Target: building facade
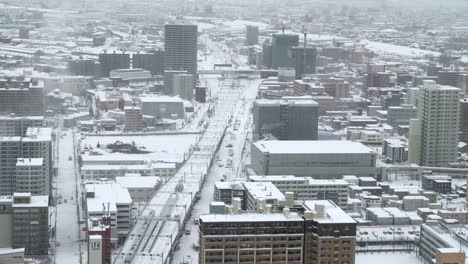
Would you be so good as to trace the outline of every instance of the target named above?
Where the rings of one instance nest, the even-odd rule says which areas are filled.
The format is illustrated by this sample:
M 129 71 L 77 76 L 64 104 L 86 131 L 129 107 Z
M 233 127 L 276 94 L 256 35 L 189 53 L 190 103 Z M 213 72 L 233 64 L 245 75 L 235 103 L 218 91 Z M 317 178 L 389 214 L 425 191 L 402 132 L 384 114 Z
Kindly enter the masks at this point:
M 197 51 L 198 31 L 196 25 L 165 25 L 164 30 L 164 70 L 184 70 L 197 77 Z

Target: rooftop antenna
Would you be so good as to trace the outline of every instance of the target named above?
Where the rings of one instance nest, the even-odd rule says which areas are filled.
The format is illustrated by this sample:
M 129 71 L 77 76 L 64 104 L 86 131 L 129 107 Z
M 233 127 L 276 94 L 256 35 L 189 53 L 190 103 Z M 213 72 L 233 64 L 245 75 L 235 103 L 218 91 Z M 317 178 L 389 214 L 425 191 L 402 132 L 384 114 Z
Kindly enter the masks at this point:
M 283 23 L 282 25 L 282 34 L 284 34 L 285 29 L 285 25 Z

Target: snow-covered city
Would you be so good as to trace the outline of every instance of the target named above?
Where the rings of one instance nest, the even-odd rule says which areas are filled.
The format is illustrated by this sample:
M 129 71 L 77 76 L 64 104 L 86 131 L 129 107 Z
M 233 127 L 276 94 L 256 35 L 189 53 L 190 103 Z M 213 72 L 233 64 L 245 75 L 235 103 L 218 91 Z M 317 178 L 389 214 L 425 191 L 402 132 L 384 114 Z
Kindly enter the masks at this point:
M 0 264 L 368 264 L 383 263 L 414 264 L 468 264 L 468 17 L 467 0 L 289 0 L 0 0 Z

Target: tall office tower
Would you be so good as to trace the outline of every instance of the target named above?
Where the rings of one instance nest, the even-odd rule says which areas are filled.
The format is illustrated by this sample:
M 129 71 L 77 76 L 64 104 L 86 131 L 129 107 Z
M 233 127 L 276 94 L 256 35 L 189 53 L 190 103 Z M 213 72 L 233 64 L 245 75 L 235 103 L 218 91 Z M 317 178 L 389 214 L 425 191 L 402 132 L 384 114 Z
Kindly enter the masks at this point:
M 285 213 L 265 214 L 256 213 L 252 214 L 226 215 L 201 215 L 199 227 L 199 258 L 198 263 L 202 264 L 215 263 L 217 264 L 222 263 L 230 264 L 239 263 L 254 263 L 273 264 L 278 263 L 303 264 L 303 256 L 304 230 L 304 219 L 298 214 L 285 210 Z
M 43 158 L 17 158 L 16 169 L 15 192 L 28 192 L 34 195 L 48 195 L 49 189 L 48 179 L 45 173 L 45 169 L 44 165 Z
M 368 63 L 366 66 L 366 73 L 368 74 L 372 74 L 380 72 L 385 72 L 386 70 L 386 65 L 381 63 Z
M 129 106 L 124 108 L 125 116 L 125 131 L 129 131 L 134 132 L 143 130 L 143 118 L 141 108 L 133 106 Z
M 267 137 L 271 135 L 280 140 L 316 140 L 318 136 L 318 125 L 319 105 L 315 102 L 311 100 L 307 101 L 300 100 L 296 101 L 292 100 L 287 101 L 281 100 L 262 100 L 255 100 L 253 108 L 254 136 L 257 138 Z
M 44 102 L 44 82 L 31 82 L 27 84 L 27 87 L 15 87 L 15 84 L 10 85 L 6 84 L 4 85 L 0 85 L 0 115 L 3 116 L 9 115 L 13 113 L 17 116 L 43 116 L 45 111 Z
M 272 45 L 269 40 L 265 40 L 264 44 L 263 42 L 262 62 L 262 66 L 263 66 L 266 68 L 271 68 L 272 66 Z
M 418 164 L 424 166 L 446 166 L 451 162 L 456 162 L 458 155 L 457 148 L 459 136 L 460 106 L 459 102 L 461 95 L 460 89 L 450 86 L 444 86 L 437 84 L 433 81 L 428 80 L 424 82 L 421 94 L 421 99 L 418 116 L 421 121 L 420 138 L 421 142 L 420 161 Z
M 457 87 L 460 88 L 463 94 L 466 95 L 468 94 L 468 75 L 467 73 L 463 73 L 459 75 L 458 83 Z
M 245 45 L 248 46 L 256 45 L 258 44 L 259 32 L 259 27 L 257 26 L 246 25 L 246 40 Z
M 184 70 L 197 77 L 197 47 L 198 33 L 196 25 L 174 25 L 165 25 L 164 38 L 164 70 Z
M 178 75 L 174 75 L 173 81 L 174 91 L 174 95 L 178 95 L 183 99 L 190 101 L 194 100 L 193 99 L 194 90 L 195 86 L 195 76 L 194 76 L 190 74 L 176 74 Z
M 109 77 L 110 75 L 110 71 L 118 69 L 129 69 L 130 67 L 130 56 L 129 54 L 119 53 L 104 53 L 99 55 L 100 69 L 100 73 L 101 77 Z
M 460 141 L 467 143 L 468 143 L 468 98 L 460 99 Z
M 304 215 L 305 222 L 304 251 L 304 263 L 311 264 L 329 263 L 344 264 L 355 263 L 356 227 L 356 222 L 339 207 L 331 201 L 323 200 L 317 200 L 315 201 L 306 201 L 302 204 L 305 210 Z
M 88 76 L 99 76 L 100 67 L 99 65 L 96 61 L 89 59 L 79 59 L 77 60 L 72 60 L 68 62 L 68 71 L 71 75 Z
M 441 85 L 447 85 L 455 87 L 459 86 L 458 85 L 460 72 L 458 71 L 445 70 L 443 71 L 439 71 L 437 77 L 438 75 L 438 83 Z
M 317 56 L 317 51 L 315 47 L 309 47 L 303 48 L 305 47 L 291 47 L 290 50 L 289 55 L 292 60 L 293 61 L 296 73 L 296 79 L 301 79 L 304 74 L 313 74 L 316 72 Z
M 366 88 L 373 87 L 389 87 L 391 86 L 390 81 L 391 74 L 387 72 L 378 72 L 376 73 L 370 73 L 365 75 L 366 83 Z
M 11 114 L 7 116 L 0 116 L 0 137 L 5 136 L 25 136 L 26 132 L 29 127 L 44 127 L 44 116 L 31 116 L 19 117 L 14 114 Z
M 165 70 L 164 73 L 164 94 L 169 95 L 174 95 L 174 76 L 180 74 L 186 74 L 189 72 L 185 71 L 173 71 Z
M 164 73 L 164 51 L 160 50 L 155 50 L 145 54 L 133 54 L 132 57 L 132 68 L 141 68 L 149 71 L 154 75 L 163 75 Z
M 25 248 L 25 255 L 47 255 L 48 253 L 49 242 L 48 223 L 49 216 L 48 209 L 48 196 L 31 196 L 31 193 L 15 193 L 13 196 L 12 212 L 13 216 L 13 231 L 12 248 Z
M 44 175 L 43 179 L 48 186 L 44 195 L 49 195 L 49 190 L 51 189 L 52 179 L 52 143 L 51 136 L 52 132 L 50 128 L 28 128 L 25 136 L 5 137 L 0 137 L 0 165 L 1 170 L 0 171 L 0 195 L 11 195 L 14 191 L 15 193 L 17 172 L 16 172 L 18 160 L 20 158 L 28 159 L 39 158 L 43 158 L 43 171 Z M 42 183 L 41 186 L 45 186 Z
M 299 35 L 295 34 L 289 34 L 277 33 L 273 34 L 272 43 L 272 68 L 275 69 L 279 67 L 294 67 L 294 63 L 288 54 L 290 47 L 298 46 L 299 42 Z

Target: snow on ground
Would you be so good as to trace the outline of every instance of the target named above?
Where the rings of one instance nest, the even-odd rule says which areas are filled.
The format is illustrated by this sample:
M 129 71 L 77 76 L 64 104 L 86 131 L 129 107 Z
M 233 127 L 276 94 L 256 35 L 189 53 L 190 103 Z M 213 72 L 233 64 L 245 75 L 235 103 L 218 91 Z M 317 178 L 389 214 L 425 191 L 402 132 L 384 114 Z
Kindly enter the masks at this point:
M 360 253 L 356 254 L 356 264 L 367 264 L 384 263 L 388 262 L 385 260 L 391 260 L 392 263 L 405 264 L 422 264 L 423 262 L 419 259 L 417 257 L 414 252 L 410 253 L 396 252 L 391 252 L 387 253 Z
M 375 52 L 380 53 L 387 54 L 391 54 L 414 58 L 417 57 L 422 57 L 426 55 L 435 56 L 439 56 L 440 54 L 439 52 L 435 52 L 421 49 L 413 48 L 386 43 L 371 41 L 365 40 L 360 43 L 365 44 L 367 48 Z
M 196 140 L 199 135 L 195 134 L 181 135 L 159 135 L 137 136 L 100 136 L 88 135 L 81 142 L 81 149 L 85 149 L 85 146 L 91 146 L 94 150 L 99 142 L 101 146 L 100 152 L 107 156 L 122 157 L 130 154 L 118 153 L 119 152 L 114 153 L 106 152 L 105 146 L 119 141 L 130 144 L 134 142 L 137 147 L 145 147 L 144 151 L 149 151 L 152 153 L 138 154 L 131 154 L 133 156 L 154 161 L 175 162 L 181 162 L 184 158 L 184 153 L 188 153 L 191 146 L 195 144 Z
M 268 24 L 267 24 L 260 22 L 251 21 L 243 20 L 236 20 L 232 21 L 224 22 L 223 25 L 230 27 L 225 29 L 226 30 L 245 30 L 245 26 L 248 25 L 253 26 L 257 26 L 261 29 L 264 29 L 268 27 Z
M 76 196 L 77 181 L 75 173 L 76 171 L 75 164 L 73 136 L 73 132 L 69 131 L 63 134 L 63 138 L 59 139 L 59 145 L 60 153 L 58 165 L 58 177 L 56 178 L 57 196 L 63 198 L 58 200 L 56 211 L 57 215 L 53 215 L 52 218 L 56 219 L 56 253 L 55 255 L 56 263 L 71 263 L 69 264 L 81 263 L 80 260 L 79 236 L 80 230 L 76 203 L 80 201 Z M 72 160 L 67 159 L 71 156 Z M 53 208 L 51 211 L 55 211 Z

